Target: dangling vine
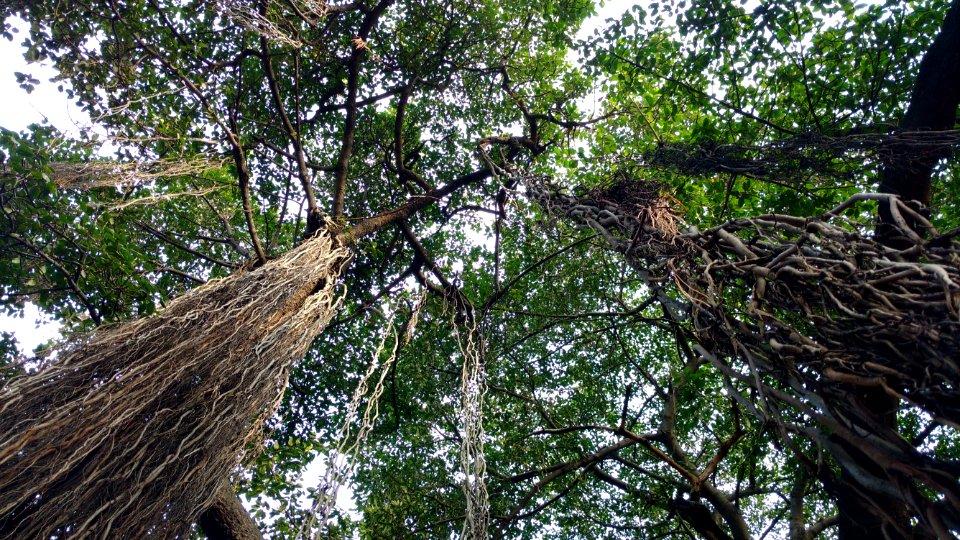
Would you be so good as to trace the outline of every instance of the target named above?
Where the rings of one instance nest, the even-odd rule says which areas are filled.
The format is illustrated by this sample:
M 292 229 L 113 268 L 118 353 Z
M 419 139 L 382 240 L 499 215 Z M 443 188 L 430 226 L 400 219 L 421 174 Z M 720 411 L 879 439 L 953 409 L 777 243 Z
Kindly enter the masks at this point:
M 326 468 L 320 484 L 314 495 L 314 502 L 300 530 L 300 538 L 319 538 L 327 528 L 340 486 L 348 479 L 354 468 L 358 451 L 371 431 L 379 415 L 379 400 L 384 391 L 384 381 L 396 359 L 400 340 L 394 324 L 395 312 L 389 319 L 371 363 L 355 388 L 342 425 L 338 431 L 335 448 L 330 451 L 326 459 Z M 412 338 L 426 295 L 422 295 L 415 304 L 409 321 L 404 330 L 403 343 L 407 344 Z M 354 423 L 358 420 L 360 404 L 366 395 L 367 402 L 355 436 L 351 437 Z M 369 383 L 372 379 L 376 380 L 371 392 Z M 386 359 L 381 361 L 386 350 Z
M 467 317 L 463 323 L 457 325 L 457 320 L 453 320 L 453 327 L 463 359 L 463 365 L 461 375 L 461 407 L 460 416 L 462 439 L 460 451 L 461 470 L 464 476 L 462 486 L 466 501 L 464 522 L 461 539 L 486 539 L 489 522 L 489 508 L 486 484 L 486 466 L 484 454 L 483 406 L 487 388 L 483 360 L 486 347 L 485 341 L 472 317 Z

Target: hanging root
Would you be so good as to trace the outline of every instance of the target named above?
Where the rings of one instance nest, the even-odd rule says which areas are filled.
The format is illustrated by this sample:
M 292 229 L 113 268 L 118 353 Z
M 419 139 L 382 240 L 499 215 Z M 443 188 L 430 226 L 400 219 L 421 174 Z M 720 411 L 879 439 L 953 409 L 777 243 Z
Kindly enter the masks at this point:
M 257 437 L 262 422 L 271 415 L 286 384 L 289 366 L 300 358 L 339 306 L 336 281 L 350 254 L 328 235 L 319 235 L 266 266 L 206 284 L 182 296 L 156 316 L 97 330 L 90 338 L 61 354 L 61 359 L 39 372 L 13 379 L 0 390 L 0 538 L 165 538 L 183 534 L 212 500 L 219 487 Z
M 197 157 L 188 160 L 165 159 L 142 162 L 128 162 L 122 163 L 107 161 L 73 162 L 59 162 L 50 164 L 51 176 L 58 187 L 65 189 L 116 188 L 136 187 L 166 178 L 193 176 L 223 168 L 227 161 L 221 158 Z M 222 189 L 230 184 L 217 186 Z
M 399 343 L 399 338 L 391 318 L 373 357 L 372 362 L 358 384 L 354 392 L 342 425 L 337 435 L 337 443 L 335 449 L 329 452 L 326 459 L 326 467 L 321 484 L 316 491 L 312 507 L 305 519 L 298 536 L 304 539 L 321 538 L 328 525 L 329 518 L 336 503 L 337 493 L 340 487 L 349 477 L 353 471 L 358 451 L 373 428 L 379 414 L 379 400 L 384 391 L 384 381 L 395 361 Z M 369 383 L 379 371 L 379 375 L 369 396 L 360 425 L 355 436 L 351 434 L 353 425 L 357 420 L 361 400 L 366 396 L 369 390 Z M 388 358 L 380 362 L 390 337 L 392 337 Z
M 294 48 L 301 48 L 303 44 L 293 33 L 258 12 L 255 4 L 245 2 L 241 0 L 217 0 L 217 6 L 226 17 L 244 29 L 276 43 Z M 268 6 L 274 3 L 268 1 Z
M 472 540 L 484 540 L 488 538 L 488 529 L 490 519 L 488 497 L 486 486 L 486 467 L 484 453 L 483 408 L 486 391 L 484 364 L 485 341 L 472 318 L 465 321 L 463 329 L 454 321 L 454 327 L 463 360 L 461 379 L 461 421 L 462 439 L 460 453 L 462 472 L 464 476 L 462 485 L 466 501 L 465 516 L 461 538 Z

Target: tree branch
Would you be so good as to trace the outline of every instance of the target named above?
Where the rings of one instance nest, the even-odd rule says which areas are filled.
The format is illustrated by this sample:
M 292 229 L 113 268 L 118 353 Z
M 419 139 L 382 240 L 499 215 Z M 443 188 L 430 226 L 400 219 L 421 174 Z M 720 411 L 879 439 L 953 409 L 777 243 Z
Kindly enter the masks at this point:
M 484 180 L 492 175 L 492 171 L 486 167 L 455 179 L 449 183 L 426 194 L 413 196 L 403 205 L 363 220 L 356 225 L 338 234 L 336 239 L 342 244 L 350 244 L 367 235 L 377 231 L 389 225 L 412 215 L 416 212 L 438 201 L 465 186 Z
M 310 236 L 321 226 L 322 222 L 313 189 L 302 145 L 299 124 L 295 127 L 285 109 L 276 76 L 270 56 L 269 44 L 265 36 L 261 36 L 261 58 L 273 101 L 285 130 L 293 147 L 298 176 L 307 201 L 308 213 L 306 235 Z
M 395 0 L 381 0 L 371 11 L 366 14 L 357 35 L 348 65 L 348 75 L 346 116 L 341 149 L 335 170 L 333 205 L 331 213 L 334 220 L 340 220 L 344 214 L 345 195 L 348 176 L 349 162 L 351 157 L 355 133 L 358 108 L 356 103 L 359 83 L 359 70 L 361 58 L 366 51 L 364 43 L 382 13 L 392 4 Z

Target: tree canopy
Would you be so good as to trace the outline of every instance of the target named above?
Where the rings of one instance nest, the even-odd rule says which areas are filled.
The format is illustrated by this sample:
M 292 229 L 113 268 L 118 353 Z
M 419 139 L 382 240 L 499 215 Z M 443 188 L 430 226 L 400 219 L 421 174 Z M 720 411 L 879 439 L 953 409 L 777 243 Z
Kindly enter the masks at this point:
M 55 83 L 109 134 L 68 137 L 40 124 L 20 133 L 0 128 L 0 304 L 14 315 L 30 301 L 62 322 L 71 339 L 60 353 L 28 361 L 16 357 L 6 333 L 0 343 L 2 380 L 32 378 L 104 335 L 133 336 L 130 320 L 178 313 L 186 292 L 228 276 L 267 276 L 316 236 L 328 235 L 353 254 L 337 280 L 340 309 L 291 372 L 275 413 L 223 461 L 235 463 L 233 485 L 247 500 L 261 532 L 288 539 L 328 509 L 323 492 L 346 482 L 357 509 L 331 511 L 327 537 L 660 538 L 937 538 L 960 534 L 960 247 L 960 159 L 960 2 L 663 0 L 638 3 L 581 38 L 577 31 L 598 9 L 589 0 L 357 0 L 349 3 L 318 0 L 82 0 L 70 2 L 12 0 L 0 7 L 5 37 L 21 41 L 27 60 L 52 63 L 58 74 L 53 82 L 15 73 L 24 89 Z M 302 485 L 304 468 L 333 454 L 322 485 Z M 0 507 L 0 538 L 12 535 L 23 509 Z M 0 482 L 6 457 L 18 453 L 0 439 Z M 261 298 L 265 321 L 282 297 Z M 7 393 L 0 410 L 14 409 L 19 394 Z M 213 314 L 235 304 L 192 306 Z M 217 495 L 206 487 L 191 500 L 210 501 Z M 199 359 L 225 348 L 223 342 L 197 352 Z

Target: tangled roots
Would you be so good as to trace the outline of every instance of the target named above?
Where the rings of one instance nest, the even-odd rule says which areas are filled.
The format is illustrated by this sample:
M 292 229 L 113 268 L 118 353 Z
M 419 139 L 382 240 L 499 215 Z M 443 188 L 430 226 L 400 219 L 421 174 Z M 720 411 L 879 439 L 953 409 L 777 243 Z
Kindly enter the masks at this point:
M 475 322 L 469 319 L 462 327 L 454 321 L 453 325 L 463 360 L 461 376 L 461 397 L 460 426 L 462 437 L 460 452 L 461 471 L 464 476 L 462 486 L 465 497 L 465 515 L 461 538 L 468 540 L 482 540 L 490 537 L 488 531 L 490 523 L 488 494 L 486 486 L 486 464 L 484 450 L 483 408 L 487 389 L 484 357 L 486 350 L 486 343 Z
M 776 428 L 784 445 L 792 448 L 791 436 L 803 435 L 826 447 L 841 465 L 881 495 L 900 501 L 911 510 L 920 530 L 947 538 L 943 522 L 960 523 L 960 488 L 957 484 L 957 466 L 907 442 L 900 433 L 886 424 L 864 394 L 877 390 L 932 420 L 931 426 L 955 435 L 960 428 L 960 249 L 953 232 L 940 236 L 929 222 L 897 197 L 887 194 L 860 194 L 821 217 L 807 218 L 773 214 L 732 220 L 703 232 L 678 233 L 674 226 L 663 227 L 635 206 L 656 203 L 652 195 L 630 199 L 637 186 L 580 197 L 567 196 L 538 177 L 527 180 L 530 193 L 546 210 L 566 216 L 578 226 L 595 230 L 644 277 L 677 327 L 692 340 L 700 362 L 710 362 L 726 379 L 728 392 L 746 408 Z M 875 200 L 890 212 L 907 246 L 896 250 L 861 232 L 866 226 L 842 220 L 840 213 L 858 201 Z M 887 510 L 864 493 L 864 508 L 874 508 L 878 519 L 887 520 Z M 919 223 L 931 237 L 927 241 L 911 230 L 907 222 Z M 861 455 L 853 458 L 845 448 L 856 448 Z M 807 463 L 815 473 L 819 464 Z
M 61 360 L 38 372 L 12 380 L 0 390 L 0 538 L 117 538 L 167 538 L 183 533 L 212 500 L 218 488 L 257 437 L 261 424 L 271 415 L 286 384 L 289 366 L 300 358 L 333 315 L 339 302 L 335 283 L 350 254 L 329 235 L 319 235 L 266 266 L 209 283 L 182 296 L 155 316 L 97 330 L 88 340 L 61 354 Z

